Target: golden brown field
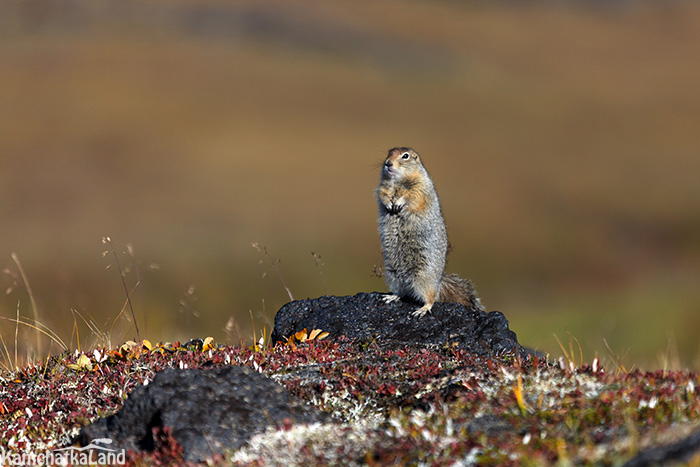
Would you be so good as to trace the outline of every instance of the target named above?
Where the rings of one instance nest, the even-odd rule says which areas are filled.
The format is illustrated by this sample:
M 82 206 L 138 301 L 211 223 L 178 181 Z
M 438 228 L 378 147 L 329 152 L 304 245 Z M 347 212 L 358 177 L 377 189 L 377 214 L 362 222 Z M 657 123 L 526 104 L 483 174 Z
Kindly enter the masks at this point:
M 289 298 L 270 263 L 251 243 L 265 244 L 295 298 L 386 289 L 371 271 L 381 262 L 373 190 L 378 180 L 378 166 L 388 148 L 407 144 L 421 153 L 440 194 L 452 244 L 449 270 L 472 278 L 488 308 L 504 311 L 521 342 L 558 356 L 562 353 L 554 335 L 589 361 L 599 354 L 610 366 L 700 367 L 700 6 L 694 2 L 616 2 L 612 7 L 594 3 L 374 1 L 349 2 L 97 1 L 70 0 L 0 3 L 0 266 L 4 267 L 0 316 L 33 318 L 30 300 L 10 253 L 17 253 L 37 301 L 39 319 L 74 348 L 96 338 L 72 309 L 93 320 L 116 343 L 135 336 L 124 315 L 114 323 L 127 298 L 112 256 L 103 256 L 102 236 L 109 235 L 116 246 L 143 337 L 156 341 L 211 335 L 221 341 L 252 338 L 251 313 L 257 332 Z M 0 331 L 12 355 L 16 323 L 3 319 Z M 35 333 L 23 325 L 18 336 L 21 357 Z M 224 329 L 231 316 L 237 324 L 230 333 Z M 323 257 L 320 272 L 310 252 Z

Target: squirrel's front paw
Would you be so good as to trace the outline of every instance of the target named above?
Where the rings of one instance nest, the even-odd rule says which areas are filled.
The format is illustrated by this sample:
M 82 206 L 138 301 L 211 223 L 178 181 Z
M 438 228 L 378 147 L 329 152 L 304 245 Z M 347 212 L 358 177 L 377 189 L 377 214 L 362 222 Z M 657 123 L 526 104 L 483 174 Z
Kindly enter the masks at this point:
M 392 303 L 400 300 L 400 296 L 390 294 L 383 297 L 382 298 L 383 301 L 388 304 L 388 303 Z
M 404 203 L 394 202 L 395 203 L 390 203 L 387 207 L 388 210 L 390 214 L 396 214 L 400 213 L 403 208 L 405 204 Z

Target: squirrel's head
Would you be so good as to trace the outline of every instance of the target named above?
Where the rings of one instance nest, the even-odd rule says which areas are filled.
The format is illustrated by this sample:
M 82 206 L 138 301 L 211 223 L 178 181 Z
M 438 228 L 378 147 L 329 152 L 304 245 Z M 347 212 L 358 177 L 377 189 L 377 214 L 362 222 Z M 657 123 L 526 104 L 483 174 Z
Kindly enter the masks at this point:
M 382 179 L 395 179 L 399 180 L 413 174 L 417 171 L 422 171 L 423 167 L 419 155 L 413 149 L 404 147 L 400 147 L 389 150 L 382 168 Z

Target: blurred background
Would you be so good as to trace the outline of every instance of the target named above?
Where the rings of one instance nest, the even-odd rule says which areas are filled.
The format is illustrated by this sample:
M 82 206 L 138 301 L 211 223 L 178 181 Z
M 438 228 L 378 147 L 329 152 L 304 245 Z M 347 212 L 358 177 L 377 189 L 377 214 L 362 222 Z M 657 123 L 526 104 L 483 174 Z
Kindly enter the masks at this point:
M 374 195 L 381 161 L 391 146 L 413 146 L 422 156 L 440 195 L 453 249 L 447 269 L 473 279 L 487 308 L 504 312 L 521 342 L 557 357 L 574 349 L 575 359 L 590 362 L 598 355 L 611 368 L 700 368 L 700 5 L 696 2 L 600 1 L 271 1 L 175 0 L 161 1 L 48 0 L 0 2 L 0 268 L 0 330 L 9 358 L 17 341 L 20 359 L 61 350 L 45 336 L 37 344 L 33 330 L 12 320 L 39 321 L 72 348 L 107 339 L 114 345 L 136 337 L 119 270 L 124 276 L 142 338 L 157 342 L 212 336 L 220 342 L 238 343 L 271 328 L 275 312 L 290 299 L 285 286 L 295 299 L 387 290 L 372 270 L 381 263 Z

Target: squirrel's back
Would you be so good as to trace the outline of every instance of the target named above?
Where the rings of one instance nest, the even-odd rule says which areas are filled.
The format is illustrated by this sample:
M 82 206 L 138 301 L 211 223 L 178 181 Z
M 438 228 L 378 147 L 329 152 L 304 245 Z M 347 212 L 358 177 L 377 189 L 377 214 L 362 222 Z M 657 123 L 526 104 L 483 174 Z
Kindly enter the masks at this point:
M 400 297 L 405 297 L 425 304 L 414 313 L 420 316 L 429 311 L 435 301 L 445 301 L 461 303 L 473 309 L 482 309 L 471 282 L 454 275 L 444 275 L 448 245 L 446 229 L 437 194 L 432 181 L 416 152 L 409 148 L 394 148 L 389 151 L 382 168 L 380 184 L 376 191 L 379 207 L 379 227 L 385 266 L 385 277 L 392 293 L 390 300 Z

